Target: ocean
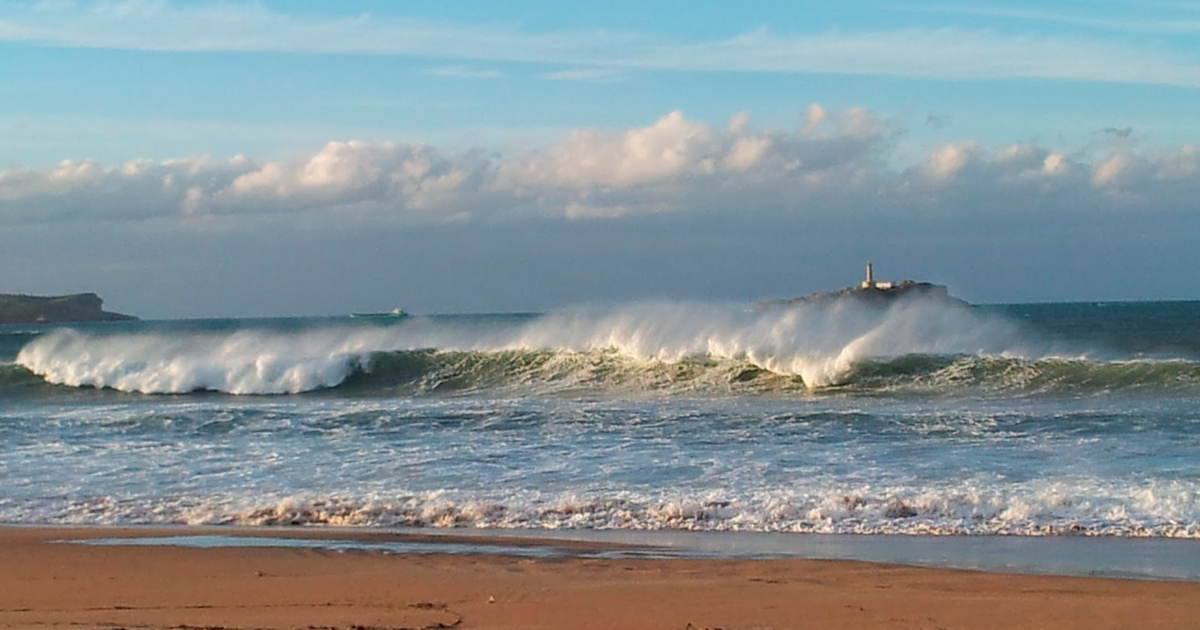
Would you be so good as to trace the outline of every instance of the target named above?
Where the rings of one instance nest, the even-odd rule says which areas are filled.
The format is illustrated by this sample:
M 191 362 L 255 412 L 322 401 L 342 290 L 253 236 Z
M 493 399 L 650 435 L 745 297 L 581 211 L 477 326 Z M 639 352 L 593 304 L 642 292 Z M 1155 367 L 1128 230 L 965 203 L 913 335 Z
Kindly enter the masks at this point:
M 414 316 L 399 321 L 326 318 L 161 321 L 0 327 L 0 522 L 11 524 L 132 524 L 297 525 L 591 531 L 972 535 L 1198 538 L 1200 529 L 1200 302 L 1085 303 L 960 307 L 937 301 L 901 301 L 886 309 L 845 302 L 753 311 L 744 305 L 659 302 L 534 314 Z

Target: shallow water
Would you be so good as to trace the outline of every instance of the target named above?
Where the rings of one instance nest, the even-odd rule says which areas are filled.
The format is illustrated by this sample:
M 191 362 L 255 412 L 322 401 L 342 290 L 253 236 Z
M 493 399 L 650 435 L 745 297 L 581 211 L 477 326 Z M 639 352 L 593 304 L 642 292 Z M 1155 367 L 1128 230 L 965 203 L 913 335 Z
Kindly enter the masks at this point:
M 119 537 L 59 541 L 77 544 L 107 546 L 172 546 L 194 548 L 269 547 L 378 552 L 392 554 L 479 554 L 537 558 L 572 557 L 606 559 L 648 558 L 803 559 L 846 560 L 1009 573 L 1167 580 L 1200 580 L 1200 547 L 1191 541 L 1131 538 L 971 536 L 943 537 L 851 535 L 799 535 L 746 533 L 603 531 L 546 532 L 542 530 L 473 530 L 470 541 L 451 536 L 414 539 L 367 539 L 313 538 L 272 535 L 270 530 L 254 532 L 254 536 L 209 533 L 143 536 L 128 533 Z M 602 547 L 577 547 L 565 543 L 572 541 L 606 544 Z M 428 530 L 408 530 L 425 534 Z

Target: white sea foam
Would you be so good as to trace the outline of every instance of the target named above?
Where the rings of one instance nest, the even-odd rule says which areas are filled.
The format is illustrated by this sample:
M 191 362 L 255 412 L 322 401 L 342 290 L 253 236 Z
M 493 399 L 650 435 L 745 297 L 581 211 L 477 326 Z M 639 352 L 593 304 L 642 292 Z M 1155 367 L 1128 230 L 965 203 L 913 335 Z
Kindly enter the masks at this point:
M 0 409 L 0 459 L 5 465 L 5 492 L 0 494 L 0 523 L 157 523 L 453 527 L 925 534 L 1104 535 L 1200 538 L 1200 488 L 1190 474 L 1198 447 L 1193 397 L 1044 397 L 982 400 L 976 397 L 817 397 L 800 401 L 773 397 L 529 397 L 504 393 L 500 396 L 241 399 L 194 397 L 131 400 L 117 396 L 71 396 L 85 404 L 30 401 Z
M 715 489 L 689 493 L 654 494 L 628 491 L 608 495 L 574 491 L 555 494 L 525 491 L 502 495 L 440 490 L 397 496 L 346 497 L 282 496 L 271 502 L 263 497 L 233 496 L 202 498 L 145 497 L 137 499 L 102 496 L 47 505 L 0 503 L 0 516 L 7 522 L 89 524 L 182 523 L 197 525 L 229 524 L 248 526 L 308 525 L 397 527 L 536 529 L 651 530 L 857 534 L 962 535 L 1069 535 L 1200 538 L 1200 505 L 1194 487 L 1177 482 L 1134 487 L 1105 486 L 1085 481 L 1080 485 L 1045 483 L 1011 487 L 884 488 L 764 489 L 743 495 Z
M 325 333 L 290 335 L 245 331 L 222 335 L 214 334 L 187 335 L 143 334 L 95 336 L 64 330 L 40 337 L 23 348 L 16 359 L 18 363 L 52 383 L 148 393 L 185 393 L 200 390 L 208 390 L 239 394 L 270 394 L 295 393 L 336 385 L 344 380 L 355 364 L 365 359 L 370 350 L 363 346 L 364 338 Z
M 687 357 L 708 357 L 746 361 L 777 374 L 800 376 L 811 388 L 839 383 L 857 362 L 867 359 L 884 359 L 913 354 L 944 355 L 973 355 L 1039 358 L 1051 354 L 1047 348 L 1034 348 L 1015 325 L 1001 318 L 935 301 L 912 300 L 898 303 L 887 309 L 865 307 L 852 301 L 778 309 L 754 313 L 702 304 L 668 303 L 637 305 L 606 314 L 552 314 L 525 329 L 508 347 L 589 350 L 615 349 L 626 355 L 642 359 L 675 362 Z
M 881 310 L 848 303 L 749 312 L 728 306 L 673 302 L 633 305 L 604 312 L 562 312 L 520 322 L 468 322 L 421 318 L 386 327 L 336 326 L 295 331 L 240 330 L 236 332 L 91 334 L 62 329 L 35 339 L 21 350 L 16 362 L 52 383 L 148 393 L 182 393 L 209 390 L 238 394 L 295 393 L 339 385 L 357 368 L 368 367 L 373 353 L 423 349 L 483 352 L 522 350 L 572 352 L 612 351 L 634 360 L 672 363 L 691 357 L 743 361 L 777 374 L 801 377 L 810 388 L 838 384 L 861 360 L 890 358 L 912 354 L 1041 357 L 1052 353 L 1031 343 L 1016 326 L 1001 318 L 936 302 L 910 301 Z

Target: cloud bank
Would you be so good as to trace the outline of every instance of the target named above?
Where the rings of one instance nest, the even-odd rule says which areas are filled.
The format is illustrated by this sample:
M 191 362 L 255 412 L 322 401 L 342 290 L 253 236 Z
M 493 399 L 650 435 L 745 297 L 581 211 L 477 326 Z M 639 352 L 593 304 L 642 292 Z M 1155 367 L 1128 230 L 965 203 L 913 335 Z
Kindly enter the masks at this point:
M 46 1 L 0 3 L 0 40 L 52 46 L 165 51 L 224 51 L 409 56 L 471 62 L 512 62 L 614 70 L 652 70 L 856 74 L 959 79 L 1016 78 L 1059 79 L 1200 87 L 1200 62 L 1193 54 L 1162 47 L 1158 41 L 1115 41 L 1110 37 L 1013 33 L 956 27 L 780 34 L 761 29 L 721 39 L 691 40 L 645 34 L 598 31 L 529 32 L 498 25 L 468 25 L 363 14 L 337 17 L 278 13 L 258 4 L 220 2 L 196 5 L 158 0 L 130 0 L 107 2 Z
M 577 129 L 552 145 L 521 155 L 502 155 L 481 150 L 450 152 L 431 146 L 386 142 L 332 141 L 312 153 L 287 160 L 267 161 L 238 156 L 226 160 L 198 157 L 159 161 L 140 160 L 117 165 L 68 160 L 52 168 L 0 170 L 0 224 L 173 221 L 185 226 L 219 218 L 227 223 L 263 216 L 403 225 L 543 220 L 608 221 L 639 215 L 777 216 L 886 218 L 1005 217 L 1048 212 L 1075 219 L 1116 213 L 1124 216 L 1195 212 L 1194 200 L 1200 193 L 1200 153 L 1195 145 L 1138 150 L 1135 137 L 1115 135 L 1099 147 L 1070 150 L 1023 144 L 987 148 L 967 139 L 937 147 L 916 163 L 895 166 L 894 150 L 902 129 L 864 109 L 832 112 L 813 104 L 804 123 L 794 130 L 754 130 L 746 114 L 735 115 L 723 127 L 693 120 L 675 110 L 646 127 L 619 130 Z

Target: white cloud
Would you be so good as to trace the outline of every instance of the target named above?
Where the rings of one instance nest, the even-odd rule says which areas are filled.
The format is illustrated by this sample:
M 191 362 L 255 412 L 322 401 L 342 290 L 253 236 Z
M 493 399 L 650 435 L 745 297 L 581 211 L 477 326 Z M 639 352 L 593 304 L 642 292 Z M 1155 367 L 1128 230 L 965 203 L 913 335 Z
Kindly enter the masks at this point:
M 806 132 L 814 130 L 819 125 L 828 117 L 828 112 L 823 106 L 817 103 L 812 103 L 809 107 L 806 113 L 804 128 Z
M 700 172 L 711 171 L 711 165 L 721 148 L 713 129 L 707 125 L 689 121 L 678 110 L 665 116 L 649 127 L 613 133 L 594 130 L 581 130 L 571 133 L 565 142 L 537 154 L 504 164 L 498 172 L 502 185 L 523 188 L 547 186 L 577 188 L 596 186 L 626 186 L 649 183 Z
M 162 161 L 140 160 L 113 165 L 69 160 L 52 167 L 0 170 L 0 224 L 175 220 L 182 225 L 208 217 L 234 222 L 247 217 L 298 217 L 388 224 L 545 219 L 614 220 L 641 214 L 708 214 L 742 216 L 753 213 L 817 215 L 907 213 L 916 218 L 968 210 L 1003 215 L 1040 200 L 1057 200 L 1063 213 L 1083 213 L 1125 202 L 1146 210 L 1191 207 L 1200 191 L 1200 153 L 1194 145 L 1138 151 L 1133 139 L 1124 139 L 1110 154 L 1088 162 L 1084 152 L 1025 143 L 986 148 L 971 140 L 947 143 L 906 169 L 889 167 L 898 128 L 863 109 L 830 112 L 816 105 L 798 130 L 753 131 L 747 114 L 737 114 L 723 127 L 689 119 L 677 110 L 644 127 L 621 130 L 577 129 L 556 143 L 518 155 L 500 155 L 480 150 L 450 152 L 424 145 L 358 141 L 331 141 L 315 152 L 288 160 L 186 158 Z
M 1042 166 L 1042 172 L 1048 175 L 1059 175 L 1065 173 L 1069 167 L 1065 155 L 1058 152 L 1051 152 L 1043 159 Z
M 566 81 L 605 82 L 613 82 L 620 78 L 622 73 L 618 70 L 610 68 L 575 68 L 544 73 L 538 76 L 545 80 Z
M 1122 174 L 1130 168 L 1131 162 L 1130 156 L 1125 151 L 1117 151 L 1105 161 L 1098 165 L 1092 178 L 1092 182 L 1095 186 L 1100 187 L 1115 185 Z
M 932 178 L 942 180 L 953 178 L 968 162 L 970 152 L 976 149 L 973 142 L 962 143 L 945 145 L 932 153 L 922 168 L 923 172 Z
M 597 205 L 591 205 L 584 203 L 571 201 L 567 205 L 565 211 L 566 216 L 571 219 L 612 219 L 622 217 L 631 213 L 633 211 L 628 207 L 620 204 L 607 206 Z
M 726 167 L 735 170 L 747 170 L 759 162 L 770 146 L 770 139 L 761 137 L 753 138 L 740 138 L 735 141 L 731 150 L 724 158 L 723 163 Z
M 749 125 L 751 118 L 749 112 L 742 111 L 732 115 L 729 119 L 727 127 L 728 132 L 735 134 L 740 134 L 746 131 Z
M 1097 17 L 1091 7 L 1083 6 L 1081 13 L 982 5 L 945 4 L 893 6 L 892 10 L 929 13 L 966 15 L 993 18 L 1005 18 L 1035 22 L 1043 22 L 1072 25 L 1104 30 L 1175 35 L 1200 33 L 1200 21 L 1195 16 L 1196 6 L 1179 4 L 1164 6 L 1160 3 L 1155 7 L 1146 2 L 1135 2 L 1123 8 L 1126 15 L 1116 18 Z M 1152 8 L 1157 8 L 1161 17 L 1147 18 L 1147 12 Z
M 827 31 L 818 33 L 775 35 L 764 29 L 721 39 L 690 41 L 630 33 L 562 31 L 535 34 L 501 26 L 477 26 L 365 15 L 337 17 L 277 13 L 259 4 L 216 3 L 193 5 L 175 2 L 130 0 L 123 2 L 53 2 L 0 4 L 0 41 L 27 42 L 43 45 L 137 50 L 283 52 L 416 56 L 452 60 L 552 64 L 572 67 L 556 74 L 559 79 L 627 69 L 891 75 L 944 78 L 1044 78 L 1200 86 L 1200 60 L 1153 43 L 1115 42 L 1108 38 L 1018 34 L 958 28 L 907 29 L 860 32 Z M 461 68 L 458 76 L 492 72 Z
M 1168 153 L 1160 158 L 1159 167 L 1156 172 L 1156 177 L 1164 181 L 1178 181 L 1183 182 L 1200 178 L 1200 152 L 1195 145 L 1189 144 L 1181 147 L 1176 151 Z
M 503 77 L 505 75 L 500 70 L 494 69 L 477 68 L 458 65 L 445 66 L 429 69 L 425 73 L 432 76 L 437 76 L 453 78 L 480 79 L 494 79 Z

